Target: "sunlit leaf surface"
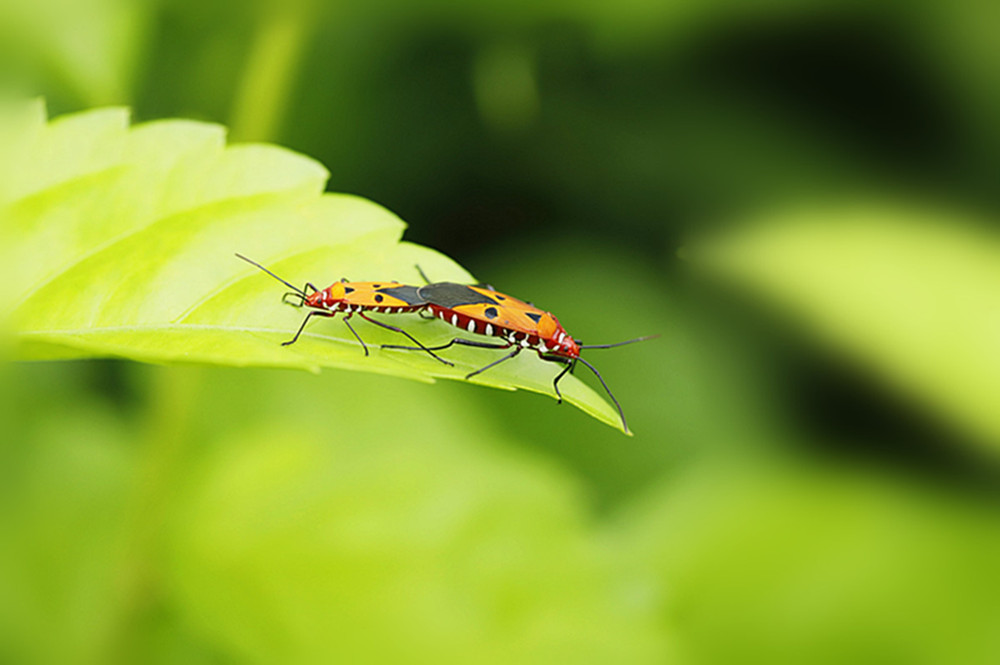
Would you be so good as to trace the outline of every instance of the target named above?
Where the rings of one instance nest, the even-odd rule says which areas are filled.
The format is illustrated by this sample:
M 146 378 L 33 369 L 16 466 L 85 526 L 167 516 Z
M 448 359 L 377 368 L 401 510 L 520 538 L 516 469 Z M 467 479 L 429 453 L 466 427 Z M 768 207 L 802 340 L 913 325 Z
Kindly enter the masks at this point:
M 296 346 L 283 348 L 305 313 L 280 302 L 285 287 L 233 255 L 236 251 L 253 258 L 293 283 L 315 282 L 320 288 L 339 278 L 422 283 L 415 267 L 418 263 L 433 280 L 473 281 L 467 272 L 438 252 L 400 241 L 405 225 L 386 209 L 356 196 L 323 193 L 328 171 L 313 160 L 272 145 L 226 145 L 223 127 L 178 119 L 130 127 L 126 109 L 103 109 L 47 121 L 41 103 L 6 114 L 3 134 L 16 138 L 0 160 L 3 240 L 13 327 L 18 334 L 18 357 L 26 360 L 114 355 L 149 362 L 194 362 L 241 366 L 332 367 L 371 371 L 416 379 L 459 378 L 497 358 L 496 351 L 452 347 L 445 354 L 456 366 L 448 367 L 422 353 L 379 350 L 382 343 L 409 343 L 398 334 L 356 319 L 352 323 L 370 348 L 367 357 L 347 327 L 335 319 L 312 322 Z M 527 354 L 475 378 L 476 383 L 507 389 L 521 388 L 550 395 L 559 367 Z M 569 376 L 560 385 L 566 400 L 606 423 L 621 426 L 615 409 L 584 384 Z M 427 345 L 444 343 L 457 335 L 455 328 L 411 314 L 378 317 L 402 326 Z

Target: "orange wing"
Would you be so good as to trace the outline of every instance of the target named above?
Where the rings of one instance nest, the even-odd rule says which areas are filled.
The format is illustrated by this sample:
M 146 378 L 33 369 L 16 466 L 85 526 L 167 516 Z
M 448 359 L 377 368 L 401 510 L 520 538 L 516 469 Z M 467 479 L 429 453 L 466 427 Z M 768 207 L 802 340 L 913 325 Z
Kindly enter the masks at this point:
M 463 315 L 504 328 L 537 336 L 543 339 L 550 339 L 559 328 L 558 322 L 553 315 L 525 302 L 498 292 L 478 286 L 468 286 L 467 288 L 480 294 L 493 301 L 494 304 L 479 302 L 472 304 L 463 304 L 452 307 L 453 310 Z
M 364 307 L 411 307 L 424 304 L 422 300 L 417 296 L 417 288 L 403 285 L 397 282 L 381 282 L 336 282 L 327 289 L 332 299 Z

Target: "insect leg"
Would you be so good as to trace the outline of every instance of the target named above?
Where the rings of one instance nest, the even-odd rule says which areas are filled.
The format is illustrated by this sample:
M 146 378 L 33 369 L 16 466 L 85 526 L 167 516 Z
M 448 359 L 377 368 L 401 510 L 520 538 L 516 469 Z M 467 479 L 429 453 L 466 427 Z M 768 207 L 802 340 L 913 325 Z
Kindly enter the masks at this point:
M 282 302 L 298 307 L 302 307 L 306 299 L 301 293 L 289 291 L 284 294 L 282 298 Z M 287 299 L 288 296 L 292 296 L 299 299 L 299 302 L 289 302 Z
M 365 356 L 369 356 L 369 352 L 367 346 L 354 329 L 351 325 L 348 320 L 352 314 L 348 314 L 342 319 L 352 333 L 356 338 L 362 346 L 364 351 Z
M 558 383 L 567 373 L 571 373 L 576 364 L 575 360 L 570 361 L 560 358 L 542 358 L 546 360 L 563 364 L 566 365 L 555 378 L 553 382 L 553 386 L 557 397 L 557 403 L 562 404 L 562 395 L 558 388 Z
M 512 352 L 501 358 L 488 364 L 481 368 L 466 375 L 464 379 L 468 379 L 483 372 L 492 367 L 515 357 L 522 351 L 523 347 L 517 345 Z
M 455 338 L 446 344 L 433 347 L 414 347 L 398 345 L 382 345 L 382 348 L 410 350 L 429 350 L 436 351 L 448 348 L 456 344 L 480 348 L 499 349 L 503 349 L 510 348 L 511 344 L 507 343 L 497 344 L 461 338 Z
M 436 354 L 403 329 L 393 326 L 387 324 L 374 319 L 370 318 L 360 311 L 359 316 L 366 320 L 389 330 L 403 334 L 434 358 L 447 365 L 453 366 L 454 364 L 437 356 Z
M 284 347 L 295 343 L 303 331 L 310 318 L 314 316 L 318 316 L 331 317 L 335 315 L 331 312 L 327 312 L 322 310 L 313 310 L 307 314 L 295 335 L 292 339 L 281 343 Z

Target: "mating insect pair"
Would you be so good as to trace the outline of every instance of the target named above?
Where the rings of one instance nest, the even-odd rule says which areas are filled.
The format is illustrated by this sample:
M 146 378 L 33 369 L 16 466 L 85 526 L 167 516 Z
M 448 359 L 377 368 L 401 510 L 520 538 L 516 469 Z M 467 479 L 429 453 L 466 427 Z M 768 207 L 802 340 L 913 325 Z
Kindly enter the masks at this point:
M 489 287 L 443 282 L 428 283 L 420 287 L 405 285 L 398 282 L 348 282 L 345 278 L 320 291 L 310 282 L 300 289 L 245 256 L 235 255 L 257 267 L 293 290 L 284 294 L 285 302 L 289 296 L 299 301 L 290 304 L 312 308 L 291 340 L 281 343 L 286 346 L 295 343 L 312 316 L 332 317 L 342 311 L 344 322 L 368 355 L 367 346 L 351 325 L 349 319 L 355 314 L 371 323 L 406 336 L 417 346 L 382 345 L 382 348 L 424 351 L 447 366 L 454 364 L 433 353 L 456 345 L 494 349 L 512 349 L 508 354 L 466 375 L 467 379 L 515 357 L 525 349 L 534 349 L 542 360 L 564 365 L 552 383 L 560 404 L 563 399 L 557 384 L 565 375 L 572 372 L 578 362 L 589 368 L 597 377 L 618 410 L 624 430 L 628 431 L 622 408 L 595 367 L 579 356 L 582 349 L 609 348 L 650 339 L 643 337 L 613 344 L 583 345 L 569 335 L 554 316 L 527 303 L 498 292 Z M 423 312 L 471 333 L 500 338 L 499 342 L 494 343 L 457 337 L 443 345 L 427 347 L 404 330 L 369 317 L 366 312 L 391 314 Z

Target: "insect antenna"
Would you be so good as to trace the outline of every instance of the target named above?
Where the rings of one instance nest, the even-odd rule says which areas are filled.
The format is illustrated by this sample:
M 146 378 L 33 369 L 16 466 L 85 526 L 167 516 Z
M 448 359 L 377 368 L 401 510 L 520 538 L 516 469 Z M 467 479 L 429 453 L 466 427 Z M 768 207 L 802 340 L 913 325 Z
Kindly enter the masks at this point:
M 574 359 L 582 363 L 590 369 L 597 377 L 607 393 L 615 405 L 621 418 L 624 431 L 629 433 L 625 417 L 621 406 L 609 388 L 596 368 L 581 357 L 579 357 Z
M 308 297 L 304 290 L 298 288 L 275 274 L 260 264 L 238 253 L 234 254 L 239 258 L 257 267 L 277 280 L 289 287 L 295 294 L 286 293 L 285 295 L 293 295 L 301 297 L 303 301 Z
M 610 344 L 592 345 L 579 345 L 579 348 L 584 349 L 590 349 L 611 348 L 630 344 L 656 338 L 660 336 L 659 334 L 647 336 Z
M 431 282 L 419 264 L 415 264 L 415 267 L 423 280 L 424 280 L 426 284 L 431 284 Z

